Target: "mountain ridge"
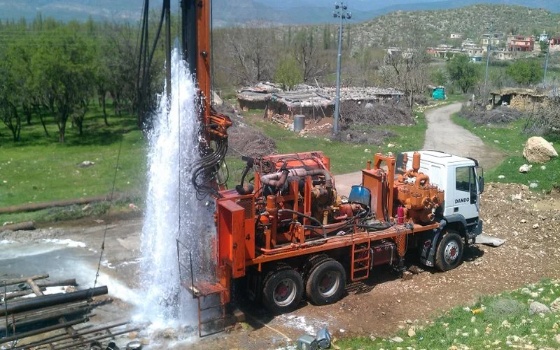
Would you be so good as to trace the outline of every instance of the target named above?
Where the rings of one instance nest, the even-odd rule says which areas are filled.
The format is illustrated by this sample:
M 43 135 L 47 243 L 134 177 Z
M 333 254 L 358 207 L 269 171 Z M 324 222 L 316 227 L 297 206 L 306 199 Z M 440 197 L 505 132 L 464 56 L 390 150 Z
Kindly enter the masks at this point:
M 234 2 L 226 0 L 213 0 L 214 23 L 218 26 L 238 25 L 262 21 L 278 25 L 295 25 L 333 23 L 337 20 L 332 15 L 334 8 L 332 0 L 288 0 L 282 1 L 260 0 L 238 0 Z M 122 21 L 138 21 L 142 14 L 143 0 L 33 0 L 20 0 L 16 1 L 0 1 L 0 20 L 33 20 L 39 13 L 44 17 L 50 17 L 64 21 L 75 20 L 84 21 L 91 17 L 95 20 Z M 352 21 L 356 23 L 366 21 L 382 15 L 397 11 L 441 10 L 465 7 L 483 2 L 479 0 L 393 0 L 389 6 L 386 2 L 381 2 L 366 0 L 349 0 L 344 2 L 348 7 L 348 11 L 352 13 Z M 560 1 L 534 0 L 485 0 L 486 4 L 516 5 L 534 8 L 541 8 L 554 13 L 560 13 Z M 178 12 L 179 2 L 172 2 L 173 12 Z M 151 7 L 155 8 L 160 7 L 160 2 L 152 2 Z

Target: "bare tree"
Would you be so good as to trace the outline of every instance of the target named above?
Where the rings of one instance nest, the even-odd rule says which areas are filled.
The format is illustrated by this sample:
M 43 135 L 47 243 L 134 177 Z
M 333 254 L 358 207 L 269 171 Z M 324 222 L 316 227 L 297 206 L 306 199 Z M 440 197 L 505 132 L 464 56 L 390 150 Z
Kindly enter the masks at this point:
M 396 49 L 388 52 L 385 58 L 385 66 L 381 71 L 386 81 L 390 83 L 391 87 L 401 90 L 406 94 L 408 106 L 412 108 L 414 104 L 414 95 L 424 92 L 429 81 L 429 71 L 427 68 L 429 62 L 429 58 L 424 49 L 418 48 L 411 48 L 409 49 Z
M 298 61 L 302 69 L 303 77 L 303 82 L 308 82 L 317 77 L 324 74 L 327 66 L 326 63 L 321 60 L 318 44 L 316 37 L 317 35 L 312 28 L 303 28 L 296 34 L 292 44 L 296 60 Z
M 217 79 L 227 79 L 234 85 L 243 85 L 271 79 L 274 71 L 275 56 L 272 52 L 276 46 L 275 28 L 251 27 L 237 27 L 218 30 L 214 32 L 214 46 L 216 50 L 213 54 L 216 71 L 221 71 L 223 75 Z

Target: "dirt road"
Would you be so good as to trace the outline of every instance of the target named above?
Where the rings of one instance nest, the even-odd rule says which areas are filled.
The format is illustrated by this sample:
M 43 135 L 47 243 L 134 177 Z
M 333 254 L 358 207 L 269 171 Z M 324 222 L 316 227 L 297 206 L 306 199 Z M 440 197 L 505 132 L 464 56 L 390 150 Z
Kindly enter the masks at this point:
M 467 130 L 451 121 L 451 115 L 457 112 L 461 109 L 461 103 L 456 103 L 426 111 L 427 129 L 423 150 L 436 150 L 450 153 L 465 157 L 471 157 L 477 159 L 482 167 L 487 168 L 493 167 L 500 163 L 504 157 L 503 153 L 485 145 L 481 139 Z M 360 179 L 362 173 L 357 172 L 335 176 L 336 184 L 339 194 L 348 195 L 352 185 L 359 184 L 355 179 Z
M 455 103 L 446 106 L 427 111 L 426 115 L 427 125 L 426 135 L 423 150 L 437 150 L 465 157 L 471 157 L 477 159 L 482 167 L 488 168 L 494 166 L 500 162 L 504 157 L 503 153 L 485 145 L 481 139 L 467 130 L 451 121 L 451 115 L 457 112 L 461 109 L 461 103 Z

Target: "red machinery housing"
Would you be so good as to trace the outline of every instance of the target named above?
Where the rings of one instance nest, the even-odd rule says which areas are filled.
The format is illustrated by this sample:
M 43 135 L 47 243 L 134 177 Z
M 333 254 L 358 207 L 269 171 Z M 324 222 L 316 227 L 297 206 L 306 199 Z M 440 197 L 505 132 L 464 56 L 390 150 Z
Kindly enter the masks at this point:
M 432 248 L 442 228 L 436 220 L 438 209 L 443 200 L 443 191 L 430 184 L 428 176 L 419 172 L 420 154 L 413 154 L 413 169 L 397 169 L 395 157 L 376 154 L 363 171 L 347 198 L 338 196 L 334 179 L 330 171 L 330 160 L 321 152 L 308 152 L 265 156 L 255 159 L 245 158 L 247 165 L 240 185 L 227 191 L 205 175 L 217 172 L 227 149 L 227 127 L 232 124 L 227 117 L 214 112 L 210 105 L 210 89 L 209 0 L 190 0 L 182 2 L 186 18 L 192 18 L 195 44 L 190 46 L 189 57 L 200 86 L 202 133 L 205 137 L 202 143 L 203 159 L 197 166 L 193 183 L 202 194 L 211 194 L 215 199 L 215 221 L 217 233 L 215 251 L 216 281 L 201 281 L 193 279 L 181 282 L 199 301 L 199 332 L 203 333 L 202 324 L 210 323 L 202 315 L 205 308 L 201 299 L 216 297 L 223 314 L 225 307 L 232 299 L 232 285 L 234 280 L 244 281 L 243 288 L 273 312 L 280 313 L 295 309 L 304 297 L 312 303 L 318 305 L 336 302 L 343 294 L 347 280 L 354 281 L 366 279 L 374 266 L 384 264 L 402 267 L 404 256 L 408 248 L 422 246 L 426 249 Z M 456 254 L 446 267 L 452 268 L 460 262 L 460 255 Z M 246 182 L 245 177 L 252 173 L 252 180 Z
M 429 178 L 415 168 L 397 173 L 394 157 L 377 154 L 362 172 L 362 185 L 354 185 L 348 198 L 341 198 L 337 193 L 333 176 L 330 172 L 330 160 L 321 151 L 267 156 L 257 159 L 247 159 L 246 175 L 251 169 L 255 177 L 249 184 L 242 183 L 234 189 L 220 191 L 216 203 L 217 250 L 218 288 L 212 291 L 221 293 L 222 304 L 230 302 L 232 281 L 244 277 L 250 294 L 260 298 L 272 312 L 286 312 L 296 307 L 305 294 L 312 303 L 319 305 L 336 301 L 341 297 L 347 279 L 355 281 L 367 278 L 373 266 L 389 263 L 399 267 L 408 248 L 417 243 L 410 237 L 416 237 L 425 232 L 434 232 L 440 225 L 434 221 L 436 211 L 442 200 L 443 192 L 429 183 Z M 419 154 L 414 154 L 415 162 L 419 160 Z M 199 292 L 205 288 L 194 286 Z

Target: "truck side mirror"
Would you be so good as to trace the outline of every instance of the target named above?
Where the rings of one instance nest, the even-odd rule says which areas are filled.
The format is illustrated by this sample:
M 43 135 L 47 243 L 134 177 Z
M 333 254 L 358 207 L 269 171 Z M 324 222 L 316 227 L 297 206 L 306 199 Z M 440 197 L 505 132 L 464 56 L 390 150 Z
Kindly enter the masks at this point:
M 479 176 L 478 181 L 479 192 L 482 193 L 483 193 L 484 189 L 484 178 L 483 176 Z

